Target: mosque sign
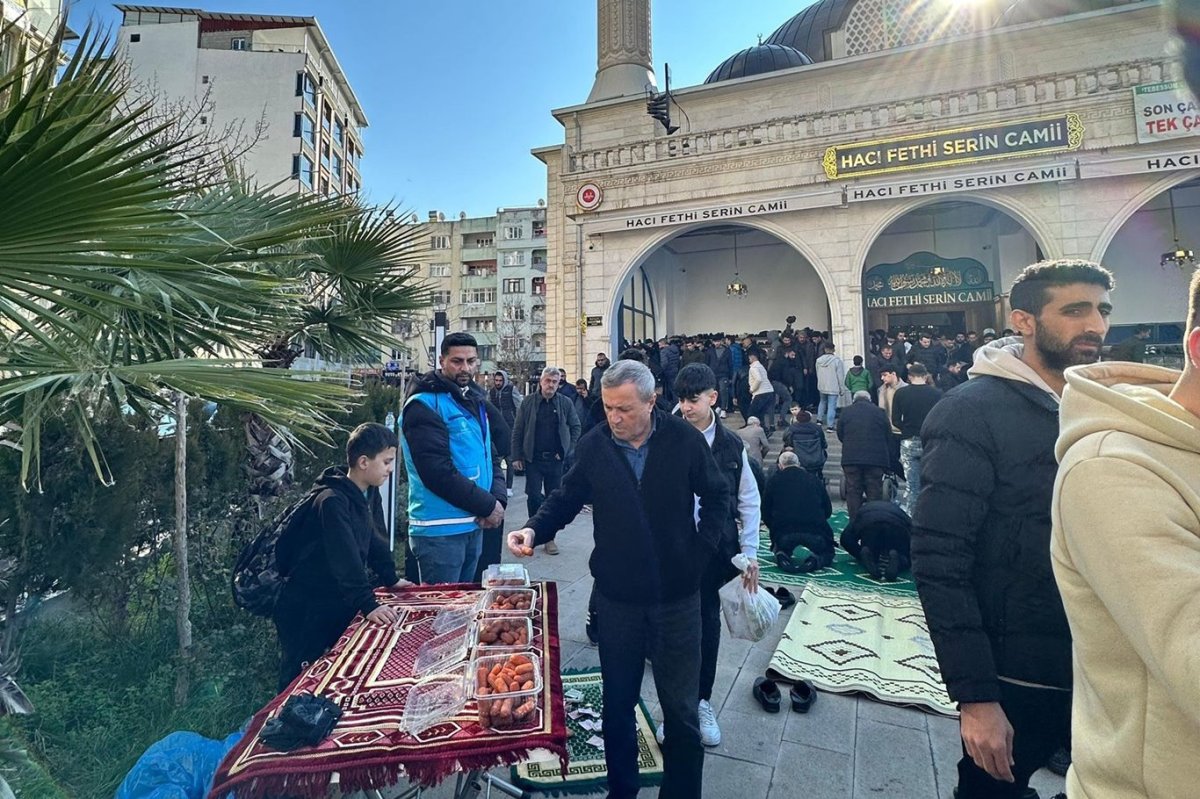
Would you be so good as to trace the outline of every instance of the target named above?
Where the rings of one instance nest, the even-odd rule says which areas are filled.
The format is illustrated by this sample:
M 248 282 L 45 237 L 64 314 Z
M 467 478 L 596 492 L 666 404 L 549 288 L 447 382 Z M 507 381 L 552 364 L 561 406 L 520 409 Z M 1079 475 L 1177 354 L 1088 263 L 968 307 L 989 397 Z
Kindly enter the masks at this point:
M 1084 127 L 1077 113 L 1067 113 L 1056 116 L 990 125 L 961 128 L 829 147 L 825 152 L 822 162 L 827 177 L 831 180 L 961 164 L 971 164 L 1002 159 L 1076 150 L 1082 145 Z
M 1167 81 L 1158 83 L 1137 86 L 1133 88 L 1138 143 L 1146 143 L 1177 138 L 1200 135 L 1200 106 L 1181 81 Z
M 987 268 L 980 262 L 971 258 L 958 258 L 946 259 L 930 252 L 917 252 L 896 263 L 879 264 L 868 270 L 864 277 L 863 291 L 867 309 L 879 309 L 933 305 L 944 305 L 994 301 L 994 288 L 988 277 Z

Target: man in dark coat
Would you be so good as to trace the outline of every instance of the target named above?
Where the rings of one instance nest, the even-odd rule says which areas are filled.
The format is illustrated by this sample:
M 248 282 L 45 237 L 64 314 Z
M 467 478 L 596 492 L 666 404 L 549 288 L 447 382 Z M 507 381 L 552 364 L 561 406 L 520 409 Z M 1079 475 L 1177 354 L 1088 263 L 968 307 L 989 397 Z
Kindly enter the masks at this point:
M 513 428 L 510 455 L 516 468 L 525 472 L 528 516 L 532 518 L 542 503 L 561 483 L 564 464 L 571 456 L 580 436 L 581 424 L 575 410 L 574 402 L 559 390 L 559 371 L 554 367 L 545 367 L 539 379 L 539 391 L 522 402 Z M 558 546 L 552 541 L 546 544 L 546 554 L 558 555 Z
M 521 397 L 504 370 L 497 369 L 493 376 L 493 385 L 488 391 L 488 400 L 500 413 L 507 428 L 511 431 L 515 423 L 517 408 L 521 401 Z M 511 497 L 514 481 L 514 471 L 512 462 L 505 451 L 505 478 L 507 494 Z M 499 438 L 494 438 L 494 442 L 503 441 L 506 447 L 510 444 L 510 434 Z
M 842 533 L 840 540 L 841 547 L 862 564 L 873 578 L 894 581 L 899 573 L 908 570 L 911 564 L 910 546 L 911 532 L 911 520 L 901 507 L 890 501 L 878 500 L 862 504 L 855 518 Z
M 655 409 L 654 377 L 644 363 L 618 360 L 603 377 L 601 396 L 608 422 L 595 427 L 579 441 L 576 463 L 525 528 L 508 533 L 509 550 L 519 557 L 530 556 L 535 546 L 549 541 L 591 502 L 595 545 L 589 564 L 595 581 L 599 621 L 597 629 L 603 685 L 603 733 L 609 798 L 630 799 L 640 791 L 635 713 L 648 656 L 668 733 L 663 743 L 664 767 L 661 795 L 684 799 L 701 799 L 704 752 L 698 714 L 701 635 L 700 582 L 724 535 L 728 518 L 729 485 L 719 471 L 703 434 L 681 419 Z
M 948 354 L 939 342 L 934 341 L 931 334 L 923 331 L 918 337 L 916 345 L 912 347 L 908 354 L 907 364 L 921 363 L 929 373 L 931 382 L 936 383 L 938 377 L 944 370 L 948 361 Z
M 762 517 L 769 530 L 772 550 L 781 569 L 794 573 L 804 573 L 816 571 L 829 565 L 834 558 L 834 538 L 828 520 L 832 514 L 832 503 L 824 485 L 799 465 L 799 461 L 794 452 L 783 452 L 779 458 L 779 469 L 767 482 L 762 504 Z
M 959 763 L 958 798 L 1021 797 L 1033 772 L 1044 765 L 1069 734 L 1072 675 L 1070 630 L 1050 563 L 1051 505 L 1057 466 L 1054 451 L 1058 430 L 1058 408 L 1067 366 L 1098 361 L 1109 322 L 1111 274 L 1087 261 L 1066 260 L 1036 263 L 1019 274 L 1010 292 L 1012 325 L 1023 337 L 999 340 L 979 350 L 968 382 L 946 395 L 928 414 L 920 434 L 925 450 L 912 536 L 913 571 L 949 698 L 959 704 L 964 756 Z
M 877 386 L 881 383 L 881 373 L 886 366 L 893 369 L 901 381 L 907 381 L 907 364 L 895 351 L 893 345 L 885 343 L 881 347 L 878 355 L 870 355 L 867 359 L 867 366 L 873 377 Z
M 674 400 L 673 388 L 675 380 L 681 367 L 682 355 L 678 339 L 671 339 L 668 343 L 664 338 L 660 343 L 661 381 L 664 399 L 669 402 Z
M 601 378 L 604 372 L 610 366 L 610 362 L 606 354 L 602 352 L 597 355 L 595 362 L 590 375 L 590 381 L 587 383 L 589 395 L 594 397 L 599 395 Z
M 865 495 L 867 502 L 881 500 L 883 475 L 891 463 L 890 448 L 891 426 L 885 412 L 871 401 L 869 392 L 860 390 L 853 395 L 853 402 L 839 414 L 836 426 L 837 436 L 842 445 L 841 463 L 846 484 L 846 499 L 849 518 L 853 521 Z

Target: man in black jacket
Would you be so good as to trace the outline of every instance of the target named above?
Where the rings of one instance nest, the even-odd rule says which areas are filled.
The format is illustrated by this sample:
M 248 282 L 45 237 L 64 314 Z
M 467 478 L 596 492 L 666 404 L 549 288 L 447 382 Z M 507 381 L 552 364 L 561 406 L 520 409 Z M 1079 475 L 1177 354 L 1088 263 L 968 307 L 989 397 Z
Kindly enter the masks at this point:
M 895 503 L 883 499 L 862 504 L 855 518 L 842 533 L 840 540 L 841 547 L 862 564 L 874 579 L 895 580 L 900 572 L 906 571 L 911 566 L 911 521 L 907 514 Z
M 603 374 L 612 363 L 604 352 L 598 353 L 593 367 L 590 374 L 590 380 L 587 384 L 589 394 L 593 396 L 597 395 L 600 390 L 600 381 Z
M 839 415 L 836 427 L 837 436 L 842 445 L 841 461 L 846 488 L 848 518 L 853 521 L 865 495 L 867 503 L 882 498 L 883 475 L 891 464 L 890 449 L 891 427 L 884 411 L 873 403 L 868 392 L 860 390 L 854 394 L 852 404 Z
M 1023 338 L 1001 339 L 979 350 L 968 382 L 946 395 L 930 412 L 920 433 L 925 449 L 912 538 L 913 571 L 949 697 L 959 704 L 964 756 L 959 763 L 959 799 L 1021 796 L 1033 772 L 1044 765 L 1069 734 L 1072 678 L 1070 631 L 1050 564 L 1051 504 L 1057 466 L 1053 450 L 1058 432 L 1058 406 L 1067 366 L 1098 361 L 1109 322 L 1111 275 L 1097 264 L 1066 259 L 1027 266 L 1011 288 L 1012 324 Z
M 922 363 L 914 362 L 909 368 L 909 385 L 899 388 L 893 396 L 891 410 L 891 422 L 900 432 L 900 458 L 906 481 L 906 493 L 903 507 L 911 517 L 914 513 L 921 484 L 923 449 L 922 427 L 929 413 L 942 396 L 941 390 L 930 384 L 931 376 Z
M 280 573 L 288 575 L 274 610 L 274 620 L 282 652 L 278 688 L 282 692 L 303 670 L 334 644 L 359 611 L 372 623 L 390 624 L 398 618 L 393 608 L 378 603 L 373 594 L 374 586 L 402 587 L 412 584 L 399 578 L 385 538 L 386 524 L 379 489 L 389 478 L 394 468 L 398 443 L 395 433 L 381 424 L 365 423 L 354 429 L 347 442 L 347 466 L 328 467 L 316 482 L 305 506 L 296 512 L 306 514 L 302 522 L 277 544 L 276 556 Z M 368 566 L 376 574 L 373 582 L 368 572 Z
M 554 367 L 545 367 L 539 379 L 539 392 L 526 399 L 519 409 L 512 435 L 510 454 L 517 469 L 525 471 L 528 518 L 534 517 L 546 497 L 560 486 L 564 463 L 572 454 L 580 435 L 581 424 L 575 410 L 574 403 L 559 391 L 559 371 Z M 555 555 L 560 551 L 554 541 L 548 541 L 545 546 L 546 554 Z
M 828 493 L 823 484 L 801 467 L 799 460 L 794 452 L 783 452 L 779 458 L 779 469 L 767 482 L 762 505 L 763 519 L 769 530 L 772 548 L 778 565 L 784 570 L 794 573 L 805 573 L 818 570 L 830 564 L 834 556 L 833 533 L 828 521 L 832 513 L 832 504 Z M 801 546 L 810 553 L 801 560 L 796 550 Z
M 603 685 L 603 732 L 610 798 L 625 799 L 638 795 L 638 754 L 634 716 L 647 656 L 651 661 L 655 683 L 669 733 L 664 742 L 664 775 L 660 796 L 672 799 L 700 799 L 704 758 L 697 713 L 700 663 L 700 581 L 721 540 L 728 516 L 729 488 L 715 463 L 703 435 L 685 421 L 654 409 L 654 377 L 645 365 L 634 361 L 617 361 L 602 378 L 602 399 L 608 420 L 580 438 L 575 464 L 526 528 L 508 533 L 508 546 L 515 555 L 529 556 L 535 546 L 550 540 L 588 504 L 592 504 L 595 548 L 590 559 L 599 613 L 598 633 Z M 696 497 L 699 501 L 699 524 L 694 514 Z
M 506 425 L 510 431 L 514 427 L 517 408 L 521 401 L 521 397 L 504 370 L 497 369 L 493 376 L 493 385 L 488 392 L 489 401 L 500 413 Z M 514 471 L 512 458 L 504 455 L 506 492 L 511 498 L 514 481 Z

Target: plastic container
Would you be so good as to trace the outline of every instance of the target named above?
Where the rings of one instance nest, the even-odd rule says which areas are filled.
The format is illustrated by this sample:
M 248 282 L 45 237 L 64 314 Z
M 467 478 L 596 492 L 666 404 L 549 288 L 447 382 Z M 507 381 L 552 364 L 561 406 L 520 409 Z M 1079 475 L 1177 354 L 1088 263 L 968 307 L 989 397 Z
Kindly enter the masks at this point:
M 432 674 L 420 680 L 409 690 L 405 703 L 405 708 L 399 724 L 399 730 L 415 737 L 432 727 L 448 721 L 462 712 L 471 695 L 467 664 L 460 663 L 442 673 Z
M 442 634 L 458 628 L 466 627 L 472 623 L 478 614 L 482 596 L 477 595 L 469 601 L 458 601 L 447 605 L 438 612 L 433 622 L 433 630 L 435 634 Z
M 537 592 L 531 588 L 506 588 L 490 588 L 484 595 L 479 605 L 481 618 L 494 617 L 511 617 L 515 616 L 532 617 L 537 598 Z M 516 607 L 508 606 L 509 602 L 515 602 Z
M 472 681 L 474 697 L 477 701 L 480 726 L 498 730 L 519 730 L 540 725 L 542 710 L 542 683 L 540 657 L 530 649 L 521 652 L 495 655 L 476 655 L 468 679 Z M 519 671 L 511 683 L 504 677 L 502 669 L 507 668 Z
M 529 573 L 523 565 L 515 563 L 502 563 L 488 566 L 483 575 L 481 582 L 484 588 L 505 587 L 529 587 Z
M 477 654 L 494 654 L 523 651 L 530 648 L 533 640 L 533 627 L 531 619 L 527 617 L 485 617 L 476 621 L 472 627 L 470 641 Z M 511 636 L 513 640 L 506 640 Z
M 468 627 L 458 627 L 447 632 L 437 635 L 421 644 L 414 663 L 414 676 L 422 678 L 443 673 L 455 665 L 466 660 L 469 646 Z

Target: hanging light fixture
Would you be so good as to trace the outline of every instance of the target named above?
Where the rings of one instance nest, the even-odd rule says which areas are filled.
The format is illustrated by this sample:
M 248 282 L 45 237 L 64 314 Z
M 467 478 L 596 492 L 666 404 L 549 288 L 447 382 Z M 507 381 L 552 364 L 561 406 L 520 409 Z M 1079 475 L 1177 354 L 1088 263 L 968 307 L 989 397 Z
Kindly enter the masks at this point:
M 738 265 L 737 231 L 735 229 L 733 233 L 733 243 L 734 279 L 726 287 L 726 292 L 728 296 L 737 297 L 745 297 L 748 293 L 748 286 L 740 280 Z
M 1181 246 L 1179 241 L 1173 196 L 1174 188 L 1168 190 L 1168 195 L 1172 226 L 1172 232 L 1174 243 L 1173 251 L 1161 254 L 1160 266 L 1172 265 L 1181 268 L 1186 264 L 1191 264 L 1195 262 L 1195 257 L 1192 249 Z

